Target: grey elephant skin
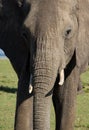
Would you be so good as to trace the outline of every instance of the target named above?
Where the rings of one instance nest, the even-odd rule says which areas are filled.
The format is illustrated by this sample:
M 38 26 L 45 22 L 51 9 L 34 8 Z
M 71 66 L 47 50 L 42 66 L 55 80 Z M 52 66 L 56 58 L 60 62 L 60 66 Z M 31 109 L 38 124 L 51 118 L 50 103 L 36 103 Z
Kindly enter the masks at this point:
M 12 14 L 7 16 L 7 18 L 12 18 L 11 24 L 8 24 L 9 28 L 4 31 L 4 33 L 10 29 L 14 32 L 13 38 L 16 35 L 15 40 L 18 48 L 18 41 L 22 47 L 25 42 L 25 55 L 23 55 L 22 62 L 24 66 L 22 70 L 20 70 L 20 74 L 18 86 L 17 101 L 16 117 L 15 126 L 15 130 L 50 130 L 50 114 L 51 98 L 52 98 L 55 111 L 56 123 L 55 130 L 74 130 L 75 110 L 76 105 L 77 85 L 78 87 L 80 73 L 84 72 L 88 66 L 89 56 L 89 46 L 88 33 L 89 15 L 88 17 L 89 11 L 89 1 L 87 0 L 83 1 L 83 0 L 41 0 L 21 0 L 17 1 L 13 0 L 13 2 L 9 0 L 7 3 L 4 1 L 2 4 L 6 3 L 3 7 L 7 8 L 6 12 L 4 14 L 8 14 L 7 12 L 14 12 L 14 18 Z M 32 73 L 32 80 L 33 92 L 30 94 L 28 93 L 30 76 Z M 63 69 L 64 71 L 65 79 L 63 85 L 59 85 L 61 78 L 60 74 Z M 10 45 L 13 43 L 10 34 L 12 37 L 11 33 L 6 33 L 6 37 L 10 39 Z M 23 30 L 26 30 L 25 37 L 22 34 Z M 13 54 L 10 50 L 7 54 L 11 53 L 10 60 Z M 1 17 L 4 18 L 2 11 L 1 13 Z M 4 49 L 8 47 L 5 43 Z M 3 39 L 0 44 L 4 44 Z M 24 63 L 23 59 L 27 58 Z M 6 27 L 3 25 L 1 29 Z M 16 33 L 19 34 L 18 39 Z M 21 50 L 20 55 L 23 54 Z M 15 65 L 16 66 L 17 62 L 16 60 Z M 7 10 L 9 9 L 13 11 Z M 2 25 L 2 22 L 3 18 L 1 22 Z M 12 29 L 11 25 L 13 26 Z M 12 63 L 13 64 L 14 60 Z
M 55 1 L 51 0 L 47 1 L 47 0 L 38 1 L 34 0 L 29 2 L 31 5 L 31 9 L 29 14 L 24 23 L 29 29 L 33 37 L 33 39 L 31 42 L 31 47 L 33 48 L 31 51 L 33 61 L 32 62 L 33 67 L 32 65 L 33 85 L 34 89 L 33 108 L 33 129 L 36 130 L 49 130 L 50 128 L 50 114 L 49 116 L 50 111 L 51 97 L 52 96 L 56 117 L 56 130 L 73 130 L 74 128 L 75 109 L 76 95 L 77 86 L 78 86 L 80 72 L 83 72 L 88 65 L 88 59 L 89 55 L 88 48 L 89 50 L 88 39 L 88 27 L 89 21 L 88 10 L 89 12 L 88 6 L 89 4 L 87 0 L 86 1 L 66 0 L 57 0 Z M 60 73 L 63 68 L 65 71 L 65 80 L 64 85 L 60 86 L 58 85 L 60 78 Z

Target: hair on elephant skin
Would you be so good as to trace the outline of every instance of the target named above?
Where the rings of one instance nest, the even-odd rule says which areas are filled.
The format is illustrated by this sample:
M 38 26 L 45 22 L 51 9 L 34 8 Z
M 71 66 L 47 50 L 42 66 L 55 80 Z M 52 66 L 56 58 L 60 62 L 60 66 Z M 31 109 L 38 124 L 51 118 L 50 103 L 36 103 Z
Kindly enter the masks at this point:
M 0 9 L 0 30 L 2 30 L 0 33 L 0 45 L 1 47 L 9 57 L 12 62 L 11 57 L 14 57 L 13 50 L 15 45 L 15 50 L 21 49 L 18 52 L 20 56 L 19 59 L 15 60 L 15 66 L 19 64 L 21 69 L 24 63 L 23 69 L 21 71 L 18 85 L 16 114 L 15 125 L 15 130 L 50 130 L 50 114 L 51 98 L 52 98 L 55 111 L 55 130 L 74 130 L 75 112 L 76 102 L 77 88 L 79 84 L 80 80 L 80 74 L 85 71 L 88 66 L 89 62 L 89 44 L 88 33 L 89 15 L 88 17 L 89 11 L 89 1 L 87 0 L 43 0 L 8 0 L 6 1 L 2 0 L 0 4 L 1 4 Z M 29 88 L 30 75 L 32 75 L 32 83 L 33 91 L 29 94 L 28 90 Z M 6 49 L 9 47 L 11 49 Z M 14 59 L 12 63 L 14 63 Z

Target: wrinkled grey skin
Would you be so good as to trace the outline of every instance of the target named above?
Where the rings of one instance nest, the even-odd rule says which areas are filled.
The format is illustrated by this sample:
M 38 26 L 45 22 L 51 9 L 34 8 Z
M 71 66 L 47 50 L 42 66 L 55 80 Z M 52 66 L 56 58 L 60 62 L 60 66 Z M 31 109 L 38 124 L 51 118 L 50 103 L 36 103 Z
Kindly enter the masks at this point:
M 27 18 L 26 19 L 24 24 L 25 24 L 27 28 L 29 28 L 33 38 L 31 42 L 32 51 L 31 54 L 33 60 L 32 63 L 32 67 L 33 83 L 34 91 L 33 89 L 34 94 L 33 105 L 33 129 L 36 130 L 49 130 L 50 128 L 50 111 L 51 97 L 52 97 L 56 115 L 56 130 L 73 130 L 74 126 L 75 106 L 76 92 L 79 80 L 79 76 L 81 71 L 83 72 L 86 66 L 88 63 L 89 52 L 88 51 L 89 47 L 88 42 L 88 25 L 89 21 L 88 17 L 88 0 L 84 1 L 76 0 L 48 0 L 28 0 L 29 4 L 31 5 L 31 9 Z M 59 86 L 58 84 L 59 80 L 59 72 L 63 69 L 65 69 L 65 81 L 63 86 Z
M 30 36 L 30 42 L 27 43 L 30 49 L 30 60 L 29 57 L 24 68 L 22 74 L 19 84 L 17 103 L 16 122 L 15 126 L 15 130 L 50 130 L 50 111 L 51 99 L 52 97 L 54 106 L 56 118 L 56 125 L 55 130 L 74 130 L 75 108 L 76 100 L 77 88 L 79 81 L 79 75 L 87 68 L 89 59 L 89 49 L 88 30 L 89 18 L 88 13 L 89 15 L 89 8 L 88 10 L 89 5 L 88 0 L 48 0 L 26 0 L 22 5 L 29 5 L 26 7 L 30 7 L 28 12 L 22 23 L 29 31 L 31 35 Z M 58 85 L 60 79 L 59 72 L 63 69 L 65 69 L 65 83 L 61 86 Z M 33 78 L 32 77 L 33 90 L 32 94 L 29 94 L 28 93 L 28 87 L 29 83 L 28 82 L 29 76 L 28 72 L 32 74 Z M 33 94 L 33 106 L 32 104 L 32 96 Z M 33 125 L 32 122 L 32 116 L 33 118 Z M 29 65 L 29 59 L 31 65 Z M 30 67 L 30 72 L 28 71 Z M 34 108 L 32 112 L 32 107 Z
M 76 1 L 67 0 L 61 1 L 57 0 L 55 1 L 51 0 L 49 1 L 45 0 L 43 1 L 39 1 L 33 0 L 35 1 L 30 1 L 31 3 L 31 10 L 26 20 L 25 19 L 25 24 L 30 30 L 33 36 L 33 39 L 31 44 L 33 49 L 32 50 L 33 61 L 32 64 L 33 85 L 34 89 L 33 110 L 33 129 L 36 130 L 49 130 L 50 128 L 50 113 L 51 97 L 52 97 L 56 115 L 56 130 L 72 130 L 73 128 L 75 105 L 75 101 L 76 93 L 78 82 L 78 76 L 79 74 L 77 68 L 75 67 L 76 63 L 75 56 L 74 52 L 76 47 L 77 41 L 76 41 L 78 33 L 78 20 L 77 15 L 76 13 L 77 9 Z M 59 86 L 58 84 L 59 80 L 58 75 L 59 77 L 59 72 L 65 68 L 65 82 L 63 86 Z M 67 66 L 68 62 L 70 64 Z

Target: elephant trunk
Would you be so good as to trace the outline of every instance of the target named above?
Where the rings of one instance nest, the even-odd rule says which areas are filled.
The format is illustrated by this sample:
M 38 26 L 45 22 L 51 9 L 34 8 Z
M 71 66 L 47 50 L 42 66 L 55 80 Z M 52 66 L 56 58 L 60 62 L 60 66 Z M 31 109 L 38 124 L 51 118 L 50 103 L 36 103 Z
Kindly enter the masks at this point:
M 39 45 L 37 40 L 36 47 L 37 47 L 35 51 L 36 52 L 33 64 L 33 81 L 34 93 L 33 114 L 33 129 L 36 130 L 49 130 L 50 128 L 50 110 L 51 98 L 53 87 L 59 70 L 60 71 L 61 71 L 64 65 L 63 66 L 62 58 L 59 59 L 59 54 L 61 58 L 61 55 L 59 53 L 59 49 L 56 48 L 56 52 L 55 49 L 55 44 L 53 44 L 55 40 L 52 39 L 50 42 L 49 38 L 47 41 L 44 41 L 43 38 L 41 42 L 39 39 Z
M 34 118 L 33 124 L 34 130 L 40 130 L 44 129 L 45 130 L 49 130 L 50 128 L 50 108 L 52 89 L 52 87 L 54 83 L 56 76 L 55 74 L 55 78 L 53 74 L 52 76 L 52 69 L 50 68 L 51 69 L 45 68 L 37 68 L 39 69 L 35 70 L 35 73 L 40 73 L 33 76 L 34 84 L 34 99 L 33 103 L 34 101 L 33 109 L 34 109 L 33 111 L 34 115 L 33 120 Z M 48 71 L 50 72 L 45 72 Z M 41 66 L 41 63 L 40 64 Z M 46 74 L 47 73 L 49 74 Z

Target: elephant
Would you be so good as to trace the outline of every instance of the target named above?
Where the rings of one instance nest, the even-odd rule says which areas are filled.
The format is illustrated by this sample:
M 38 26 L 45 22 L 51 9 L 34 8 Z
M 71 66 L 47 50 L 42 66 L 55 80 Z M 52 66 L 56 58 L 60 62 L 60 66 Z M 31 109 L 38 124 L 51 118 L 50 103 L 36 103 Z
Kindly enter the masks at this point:
M 15 122 L 14 129 L 16 129 L 16 126 L 17 122 L 21 122 L 21 126 L 24 130 L 24 126 L 25 128 L 28 126 L 29 122 L 27 124 L 27 120 L 29 120 L 31 123 L 32 119 L 31 117 L 31 120 L 28 118 L 32 116 L 29 115 L 32 115 L 32 109 L 28 109 L 28 111 L 27 112 L 27 107 L 30 108 L 31 108 L 32 101 L 31 100 L 32 95 L 29 95 L 29 88 L 30 70 L 30 55 L 28 43 L 30 39 L 30 33 L 29 31 L 23 24 L 25 18 L 28 13 L 29 9 L 29 7 L 26 3 L 23 7 L 23 5 L 20 1 L 13 0 L 9 0 L 3 1 L 5 0 L 0 0 L 0 47 L 5 53 L 5 54 L 9 59 L 18 77 L 18 83 L 17 98 L 16 107 L 15 118 Z M 24 119 L 21 118 L 22 115 L 24 116 Z M 22 124 L 22 121 L 25 122 Z M 19 116 L 20 118 L 19 120 L 18 120 Z M 20 5 L 22 4 L 22 6 Z M 26 105 L 26 109 L 25 108 Z M 26 119 L 25 117 L 26 115 Z M 24 112 L 21 112 L 22 111 Z
M 89 18 L 88 14 L 89 10 L 89 1 L 87 0 L 83 1 L 83 0 L 48 0 L 32 0 L 26 1 L 30 4 L 31 8 L 29 13 L 24 23 L 26 27 L 30 30 L 32 36 L 31 45 L 31 67 L 32 80 L 33 92 L 33 130 L 50 130 L 50 115 L 51 97 L 52 99 L 55 111 L 55 115 L 56 123 L 55 130 L 73 130 L 74 128 L 75 114 L 76 103 L 77 87 L 79 83 L 79 81 L 80 73 L 84 72 L 86 67 L 88 67 L 89 59 L 89 49 L 88 30 Z
M 84 0 L 48 0 L 6 0 L 8 1 L 1 0 L 2 1 L 0 9 L 0 30 L 4 30 L 0 34 L 0 48 L 2 48 L 8 56 L 10 60 L 18 75 L 19 80 L 18 83 L 17 101 L 15 121 L 15 130 L 50 130 L 50 114 L 51 98 L 54 106 L 55 114 L 55 121 L 56 123 L 55 130 L 74 130 L 75 113 L 76 103 L 77 87 L 79 83 L 80 79 L 80 74 L 83 73 L 88 66 L 89 60 L 89 55 L 88 48 L 89 50 L 88 29 L 89 20 L 88 11 L 89 4 L 88 0 L 82 1 Z M 29 83 L 31 77 L 33 90 L 29 94 Z M 14 50 L 19 53 L 17 54 L 14 55 Z M 13 60 L 15 55 L 17 59 Z M 24 51 L 21 51 L 23 47 Z M 8 40 L 8 45 L 6 44 Z

